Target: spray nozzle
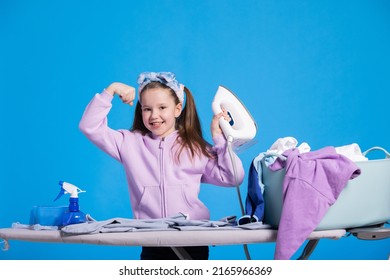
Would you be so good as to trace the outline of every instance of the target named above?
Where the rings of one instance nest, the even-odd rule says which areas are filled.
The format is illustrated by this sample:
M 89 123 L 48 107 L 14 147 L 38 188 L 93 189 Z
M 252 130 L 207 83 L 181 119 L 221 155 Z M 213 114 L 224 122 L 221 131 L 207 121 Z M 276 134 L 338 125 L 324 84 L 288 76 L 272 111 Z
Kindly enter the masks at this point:
M 73 198 L 78 198 L 78 194 L 80 193 L 87 192 L 82 190 L 81 189 L 74 185 L 63 181 L 59 181 L 59 184 L 61 187 L 59 194 L 57 196 L 54 200 L 55 201 L 65 194 L 70 194 L 70 197 Z

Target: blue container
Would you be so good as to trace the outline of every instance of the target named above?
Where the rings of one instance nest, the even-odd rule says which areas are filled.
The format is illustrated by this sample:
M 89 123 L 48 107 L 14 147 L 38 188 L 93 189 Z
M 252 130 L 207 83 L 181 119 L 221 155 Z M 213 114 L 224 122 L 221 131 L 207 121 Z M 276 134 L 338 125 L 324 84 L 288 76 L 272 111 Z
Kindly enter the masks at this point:
M 43 226 L 62 226 L 63 219 L 64 213 L 68 210 L 68 206 L 33 206 L 30 212 L 30 219 L 29 223 L 30 225 L 39 224 Z

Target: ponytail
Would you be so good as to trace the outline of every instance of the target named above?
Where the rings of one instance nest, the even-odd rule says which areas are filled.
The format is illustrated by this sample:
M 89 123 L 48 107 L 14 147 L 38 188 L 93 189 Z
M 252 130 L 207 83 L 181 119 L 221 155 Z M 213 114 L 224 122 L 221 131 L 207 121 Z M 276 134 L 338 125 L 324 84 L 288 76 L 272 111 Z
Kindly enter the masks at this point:
M 200 121 L 198 116 L 194 99 L 192 94 L 190 90 L 186 87 L 184 87 L 184 91 L 186 95 L 186 103 L 184 108 L 182 112 L 176 121 L 176 129 L 178 130 L 181 141 L 181 147 L 178 151 L 178 157 L 183 150 L 185 146 L 189 149 L 192 157 L 196 155 L 200 156 L 202 154 L 208 157 L 213 157 L 209 150 L 210 144 L 204 140 L 201 127 Z

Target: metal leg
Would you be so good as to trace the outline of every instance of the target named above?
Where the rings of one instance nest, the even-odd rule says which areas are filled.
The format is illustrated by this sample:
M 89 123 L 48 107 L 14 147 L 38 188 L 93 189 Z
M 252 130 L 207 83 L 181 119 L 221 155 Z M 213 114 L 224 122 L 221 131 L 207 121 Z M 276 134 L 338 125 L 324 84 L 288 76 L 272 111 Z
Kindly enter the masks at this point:
M 298 259 L 299 260 L 305 260 L 309 259 L 310 256 L 319 242 L 320 239 L 315 239 L 313 240 L 309 240 L 303 251 L 301 255 Z
M 243 244 L 244 250 L 246 257 L 247 260 L 251 260 L 251 258 L 248 248 L 247 244 Z
M 191 256 L 188 253 L 185 249 L 186 248 L 180 247 L 171 247 L 171 248 L 174 252 L 179 258 L 181 260 L 192 260 Z

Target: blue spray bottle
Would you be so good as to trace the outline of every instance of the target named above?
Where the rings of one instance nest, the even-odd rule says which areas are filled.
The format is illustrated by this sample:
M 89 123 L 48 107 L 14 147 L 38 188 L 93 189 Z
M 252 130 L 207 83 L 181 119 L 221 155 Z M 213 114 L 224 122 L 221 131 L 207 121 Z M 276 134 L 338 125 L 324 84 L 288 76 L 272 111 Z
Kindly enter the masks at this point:
M 70 194 L 69 205 L 69 207 L 67 211 L 63 214 L 62 225 L 63 226 L 68 226 L 66 225 L 81 223 L 86 222 L 86 215 L 82 212 L 79 209 L 78 198 L 78 194 L 86 191 L 84 191 L 75 186 L 71 184 L 66 182 L 60 181 L 59 184 L 61 187 L 61 189 L 58 195 L 55 199 L 54 201 L 55 201 L 65 194 Z

